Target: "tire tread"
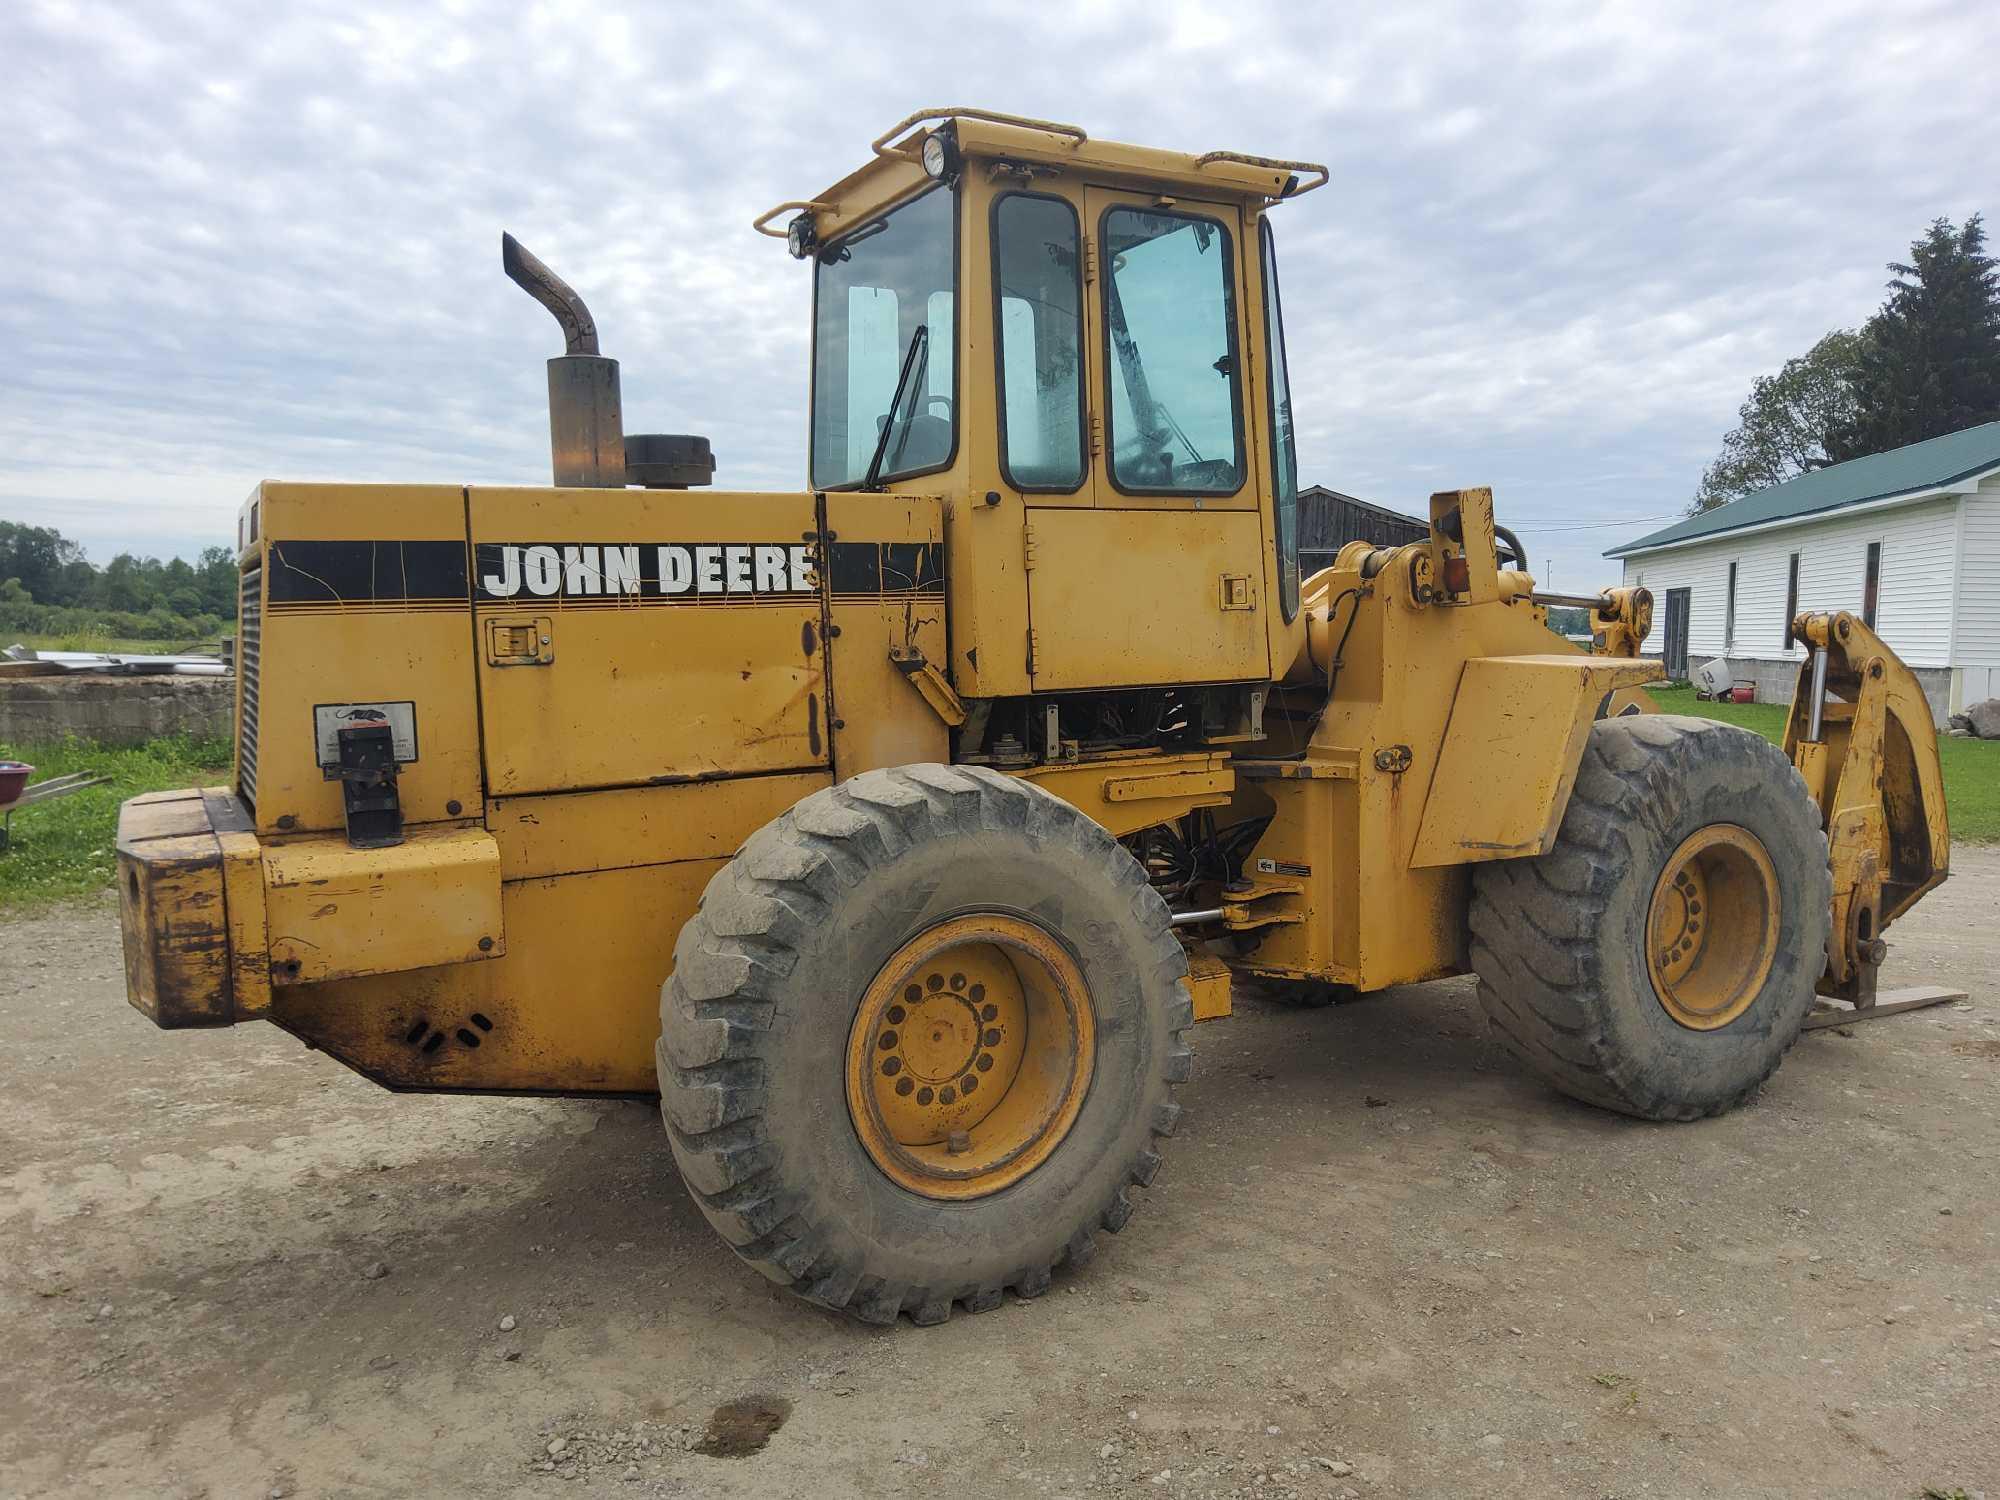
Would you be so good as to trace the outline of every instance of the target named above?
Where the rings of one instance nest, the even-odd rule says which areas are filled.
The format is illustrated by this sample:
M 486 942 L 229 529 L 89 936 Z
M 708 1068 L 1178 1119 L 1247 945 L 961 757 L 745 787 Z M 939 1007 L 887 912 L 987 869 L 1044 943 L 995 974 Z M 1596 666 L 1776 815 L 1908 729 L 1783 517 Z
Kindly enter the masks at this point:
M 1067 840 L 1101 867 L 1107 881 L 1131 886 L 1134 913 L 1152 934 L 1154 979 L 1174 996 L 1167 1019 L 1174 1040 L 1161 1064 L 1168 1098 L 1153 1113 L 1145 1144 L 1125 1167 L 1125 1183 L 1150 1183 L 1159 1168 L 1158 1144 L 1174 1132 L 1182 1113 L 1171 1096 L 1192 1070 L 1185 1034 L 1194 1021 L 1184 953 L 1170 926 L 1166 904 L 1115 838 L 1066 804 L 983 767 L 925 764 L 863 774 L 804 801 L 755 833 L 712 880 L 676 943 L 674 972 L 663 989 L 657 1057 L 665 1131 L 695 1203 L 740 1258 L 808 1300 L 873 1323 L 893 1322 L 901 1312 L 923 1325 L 945 1322 L 956 1305 L 975 1313 L 999 1306 L 1007 1289 L 1029 1298 L 1047 1291 L 1053 1270 L 1083 1266 L 1097 1249 L 1091 1227 L 1117 1233 L 1131 1216 L 1132 1203 L 1122 1184 L 1051 1259 L 1021 1266 L 989 1284 L 937 1288 L 886 1283 L 820 1249 L 805 1212 L 779 1185 L 775 1147 L 763 1126 L 767 1095 L 758 1039 L 769 1024 L 776 983 L 791 973 L 799 940 L 831 911 L 837 888 L 856 884 L 874 867 L 926 838 L 1023 829 L 1044 841 Z
M 1655 792 L 1657 780 L 1703 757 L 1734 760 L 1776 782 L 1811 808 L 1803 778 L 1770 743 L 1732 725 L 1671 715 L 1635 715 L 1596 724 L 1588 740 L 1556 844 L 1540 857 L 1490 863 L 1476 868 L 1469 916 L 1471 957 L 1481 1004 L 1493 1031 L 1508 1052 L 1563 1092 L 1602 1107 L 1643 1118 L 1685 1120 L 1724 1113 L 1751 1098 L 1776 1070 L 1798 1033 L 1789 1036 L 1758 1075 L 1722 1099 L 1694 1103 L 1679 1097 L 1613 1044 L 1597 979 L 1597 934 L 1605 920 L 1623 848 L 1622 829 L 1636 821 L 1664 829 L 1666 812 Z M 1812 883 L 1804 901 L 1829 909 L 1832 877 L 1822 866 L 1792 873 Z M 1816 833 L 1823 857 L 1826 838 Z

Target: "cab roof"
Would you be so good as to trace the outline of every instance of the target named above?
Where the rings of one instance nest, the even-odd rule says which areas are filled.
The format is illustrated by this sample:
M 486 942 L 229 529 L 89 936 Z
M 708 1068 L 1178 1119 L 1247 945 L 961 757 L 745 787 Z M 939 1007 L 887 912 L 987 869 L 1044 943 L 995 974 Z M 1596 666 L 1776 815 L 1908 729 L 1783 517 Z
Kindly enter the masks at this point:
M 872 142 L 875 157 L 810 200 L 793 200 L 768 211 L 755 224 L 760 232 L 782 238 L 786 231 L 769 225 L 788 210 L 811 214 L 817 238 L 823 243 L 915 192 L 930 182 L 922 164 L 922 146 L 931 135 L 948 132 L 964 159 L 1017 164 L 1025 175 L 1075 174 L 1095 184 L 1158 189 L 1170 187 L 1204 196 L 1275 202 L 1324 186 L 1330 173 L 1318 163 L 1257 157 L 1226 150 L 1196 155 L 1091 139 L 1080 127 L 966 107 L 918 110 Z

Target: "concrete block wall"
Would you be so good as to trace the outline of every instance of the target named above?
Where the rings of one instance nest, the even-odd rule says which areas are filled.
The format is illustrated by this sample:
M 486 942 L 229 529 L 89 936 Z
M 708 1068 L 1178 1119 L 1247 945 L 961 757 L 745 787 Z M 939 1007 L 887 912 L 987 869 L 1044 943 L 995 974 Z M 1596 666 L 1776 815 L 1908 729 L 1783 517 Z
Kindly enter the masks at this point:
M 1738 657 L 1723 658 L 1734 682 L 1751 681 L 1756 684 L 1756 702 L 1783 705 L 1790 704 L 1799 673 L 1799 666 L 1796 662 Z M 1944 667 L 1912 667 L 1911 671 L 1923 689 L 1937 726 L 1941 728 L 1949 721 L 1952 670 Z M 1713 657 L 1689 653 L 1690 673 L 1696 672 Z
M 235 686 L 234 677 L 72 675 L 55 677 L 0 678 L 0 744 L 16 745 L 58 741 L 70 736 L 105 745 L 129 745 L 173 735 L 227 738 L 231 731 Z

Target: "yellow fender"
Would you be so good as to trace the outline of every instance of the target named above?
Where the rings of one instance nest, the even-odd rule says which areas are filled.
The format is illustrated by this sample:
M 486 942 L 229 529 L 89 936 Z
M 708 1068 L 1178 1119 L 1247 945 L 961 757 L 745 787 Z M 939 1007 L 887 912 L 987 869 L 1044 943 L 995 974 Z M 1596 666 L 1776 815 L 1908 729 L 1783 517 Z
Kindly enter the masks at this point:
M 1559 654 L 1471 657 L 1462 672 L 1411 861 L 1413 869 L 1535 856 L 1548 851 L 1556 838 L 1592 723 L 1608 708 L 1613 694 L 1662 677 L 1660 664 L 1631 658 Z

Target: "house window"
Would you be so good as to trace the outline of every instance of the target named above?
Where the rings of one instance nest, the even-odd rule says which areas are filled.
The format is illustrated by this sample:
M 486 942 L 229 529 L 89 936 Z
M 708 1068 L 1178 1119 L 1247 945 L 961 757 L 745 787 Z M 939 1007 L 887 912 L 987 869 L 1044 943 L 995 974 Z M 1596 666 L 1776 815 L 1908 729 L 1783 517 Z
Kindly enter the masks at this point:
M 1876 624 L 1878 607 L 1882 543 L 1870 542 L 1867 547 L 1862 614 L 1864 623 L 1873 630 Z
M 1733 651 L 1735 642 L 1737 602 L 1738 564 L 1733 561 L 1729 564 L 1726 603 L 1724 647 L 1725 653 Z
M 1787 592 L 1783 630 L 1783 642 L 1785 650 L 1789 650 L 1795 645 L 1794 622 L 1798 608 L 1798 594 L 1800 567 L 1800 553 L 1794 552 L 1789 555 Z

